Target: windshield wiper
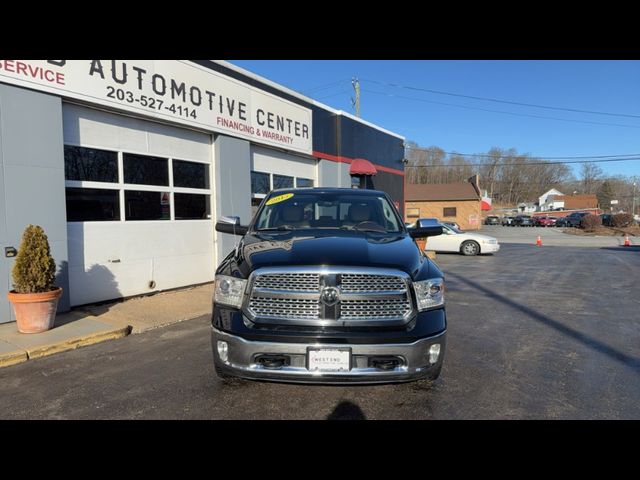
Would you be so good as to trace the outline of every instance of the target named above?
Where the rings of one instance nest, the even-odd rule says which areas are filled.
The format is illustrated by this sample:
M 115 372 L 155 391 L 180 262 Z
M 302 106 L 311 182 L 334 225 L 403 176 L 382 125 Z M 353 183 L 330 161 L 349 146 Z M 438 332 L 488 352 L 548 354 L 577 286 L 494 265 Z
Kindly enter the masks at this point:
M 281 226 L 257 229 L 256 231 L 258 232 L 271 231 L 287 231 L 294 230 L 295 228 L 289 225 L 279 225 Z
M 365 231 L 370 232 L 385 233 L 389 233 L 384 227 L 378 226 L 368 226 L 352 225 L 354 226 L 348 225 L 343 225 L 339 228 L 341 229 L 350 230 Z

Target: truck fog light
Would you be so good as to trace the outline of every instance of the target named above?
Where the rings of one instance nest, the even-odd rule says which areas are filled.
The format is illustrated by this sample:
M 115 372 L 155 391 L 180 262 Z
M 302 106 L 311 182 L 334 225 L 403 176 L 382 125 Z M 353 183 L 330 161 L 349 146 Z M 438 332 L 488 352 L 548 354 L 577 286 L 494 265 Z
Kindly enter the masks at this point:
M 228 346 L 227 342 L 223 341 L 217 341 L 217 348 L 220 359 L 224 362 L 228 362 Z
M 430 346 L 429 351 L 429 363 L 433 365 L 433 364 L 437 363 L 438 358 L 440 353 L 440 344 L 434 344 Z

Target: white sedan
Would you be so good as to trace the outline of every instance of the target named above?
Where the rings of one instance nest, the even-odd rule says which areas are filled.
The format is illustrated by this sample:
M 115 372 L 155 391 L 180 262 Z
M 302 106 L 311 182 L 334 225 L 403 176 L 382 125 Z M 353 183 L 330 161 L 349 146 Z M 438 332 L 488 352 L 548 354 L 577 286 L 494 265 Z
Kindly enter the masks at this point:
M 457 252 L 468 256 L 489 253 L 499 252 L 500 246 L 496 238 L 480 234 L 467 232 L 463 232 L 453 227 L 441 223 L 443 231 L 441 235 L 429 237 L 427 241 L 426 250 L 430 250 L 438 252 Z

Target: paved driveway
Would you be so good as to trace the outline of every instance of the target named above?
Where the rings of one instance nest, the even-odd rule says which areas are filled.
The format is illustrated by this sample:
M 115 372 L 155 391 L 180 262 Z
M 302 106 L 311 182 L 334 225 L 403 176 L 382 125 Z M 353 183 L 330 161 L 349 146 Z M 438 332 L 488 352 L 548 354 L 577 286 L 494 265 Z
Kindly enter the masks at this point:
M 338 418 L 395 419 L 640 419 L 640 326 L 639 317 L 640 247 L 620 248 L 535 247 L 531 245 L 507 244 L 494 256 L 469 257 L 438 254 L 437 261 L 447 275 L 448 344 L 442 375 L 433 385 L 417 384 L 348 387 L 306 386 L 244 381 L 232 386 L 223 385 L 212 372 L 209 321 L 207 316 L 168 327 L 0 369 L 0 418 L 253 419 L 315 419 Z
M 544 246 L 564 246 L 587 247 L 600 247 L 621 246 L 624 242 L 624 236 L 617 237 L 601 236 L 592 237 L 590 236 L 580 236 L 563 233 L 564 228 L 546 227 L 517 227 L 495 226 L 483 226 L 480 232 L 498 238 L 500 243 L 513 243 L 534 245 L 538 236 L 540 235 Z M 636 245 L 640 245 L 640 240 L 634 237 L 630 237 L 630 242 Z

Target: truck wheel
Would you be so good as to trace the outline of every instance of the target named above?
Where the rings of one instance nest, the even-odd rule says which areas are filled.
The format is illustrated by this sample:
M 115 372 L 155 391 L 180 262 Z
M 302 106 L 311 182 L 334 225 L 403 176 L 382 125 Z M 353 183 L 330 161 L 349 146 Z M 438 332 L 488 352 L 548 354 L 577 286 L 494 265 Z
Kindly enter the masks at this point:
M 461 248 L 460 250 L 463 255 L 468 256 L 474 256 L 480 253 L 480 247 L 478 243 L 474 241 L 466 241 L 462 243 Z

